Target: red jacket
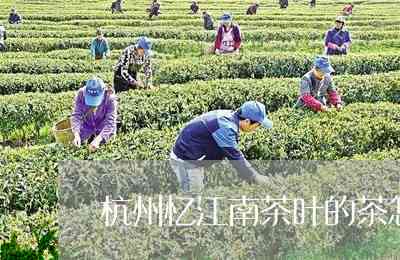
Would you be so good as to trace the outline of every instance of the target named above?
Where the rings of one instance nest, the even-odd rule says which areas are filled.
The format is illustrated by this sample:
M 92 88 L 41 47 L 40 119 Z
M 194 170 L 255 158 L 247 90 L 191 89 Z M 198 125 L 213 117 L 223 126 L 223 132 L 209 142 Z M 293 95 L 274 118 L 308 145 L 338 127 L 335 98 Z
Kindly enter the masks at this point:
M 353 7 L 351 5 L 347 5 L 343 8 L 343 12 L 345 12 L 351 14 L 352 14 Z

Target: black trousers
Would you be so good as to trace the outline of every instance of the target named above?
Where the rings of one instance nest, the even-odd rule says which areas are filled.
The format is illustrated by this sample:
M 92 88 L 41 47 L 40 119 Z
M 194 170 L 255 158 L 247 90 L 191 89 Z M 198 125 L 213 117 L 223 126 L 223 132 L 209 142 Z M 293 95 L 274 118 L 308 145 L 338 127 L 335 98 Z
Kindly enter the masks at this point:
M 113 86 L 116 93 L 129 90 L 130 89 L 134 88 L 135 87 L 128 82 L 128 81 L 123 78 L 121 74 L 121 70 L 119 68 L 119 70 L 114 72 Z M 129 73 L 131 77 L 137 80 L 137 72 L 135 71 L 130 71 Z
M 328 49 L 327 54 L 330 55 L 347 55 L 347 50 L 342 51 L 336 50 Z
M 0 44 L 0 51 L 5 51 L 6 49 L 6 48 L 5 44 L 1 43 Z

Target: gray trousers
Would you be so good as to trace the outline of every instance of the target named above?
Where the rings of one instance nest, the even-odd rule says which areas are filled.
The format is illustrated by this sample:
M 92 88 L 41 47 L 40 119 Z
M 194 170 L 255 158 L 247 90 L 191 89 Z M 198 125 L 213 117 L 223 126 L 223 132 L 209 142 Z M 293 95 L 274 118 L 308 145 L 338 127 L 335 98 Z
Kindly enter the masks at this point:
M 171 152 L 170 160 L 170 164 L 172 168 L 178 179 L 181 191 L 185 193 L 199 194 L 203 190 L 204 184 L 204 168 L 195 165 L 189 162 L 182 160 L 178 158 Z

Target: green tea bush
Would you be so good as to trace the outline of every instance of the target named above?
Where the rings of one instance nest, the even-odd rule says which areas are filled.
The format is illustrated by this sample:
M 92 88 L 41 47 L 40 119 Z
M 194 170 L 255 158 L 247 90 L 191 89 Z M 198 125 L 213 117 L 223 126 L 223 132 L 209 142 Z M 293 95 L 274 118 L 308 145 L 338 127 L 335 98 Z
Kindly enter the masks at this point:
M 163 86 L 157 91 L 132 91 L 119 94 L 120 109 L 123 123 L 123 132 L 146 127 L 157 129 L 168 127 L 187 121 L 193 116 L 213 109 L 238 107 L 246 100 L 261 100 L 266 103 L 271 112 L 283 107 L 293 106 L 297 99 L 299 79 L 264 79 L 262 80 L 222 80 L 203 82 L 199 81 L 175 86 Z M 71 92 L 64 93 L 49 95 L 45 93 L 18 94 L 18 95 L 0 97 L 1 110 L 2 116 L 0 120 L 0 132 L 4 135 L 33 124 L 37 130 L 72 112 L 73 100 L 75 93 Z M 400 74 L 396 73 L 389 73 L 380 75 L 364 76 L 337 76 L 335 81 L 346 103 L 388 101 L 396 103 L 400 102 L 399 82 Z M 64 87 L 70 86 L 76 90 L 84 79 L 89 78 L 90 74 L 77 74 L 70 78 L 70 74 L 59 74 L 59 77 L 39 76 L 25 79 L 24 83 L 29 87 L 36 84 L 40 84 L 40 91 L 48 89 L 52 92 L 62 91 Z M 105 80 L 111 80 L 111 74 L 101 74 Z M 139 106 L 132 106 L 132 104 L 142 104 Z M 10 79 L 10 86 L 14 80 Z M 57 89 L 58 85 L 62 89 Z
M 400 128 L 398 121 L 400 114 L 400 107 L 389 103 L 367 104 L 351 104 L 343 111 L 339 113 L 315 114 L 311 112 L 288 109 L 282 109 L 270 114 L 275 127 L 271 130 L 260 130 L 252 135 L 242 135 L 241 140 L 242 150 L 249 160 L 337 160 L 379 149 L 390 149 L 396 144 L 400 142 Z M 0 151 L 2 161 L 0 168 L 0 204 L 5 214 L 18 210 L 22 210 L 32 213 L 40 209 L 53 209 L 57 202 L 57 166 L 59 161 L 70 160 L 167 160 L 180 126 L 174 128 L 167 128 L 162 130 L 144 129 L 118 136 L 110 143 L 94 154 L 89 154 L 86 148 L 79 149 L 69 148 L 63 148 L 58 145 L 48 145 L 39 147 Z M 174 180 L 174 176 L 155 173 L 137 176 L 141 180 L 136 191 L 144 193 L 167 192 L 171 191 L 171 184 Z M 210 186 L 221 185 L 233 185 L 232 176 L 217 175 L 210 177 Z
M 213 213 L 202 203 L 202 210 L 188 210 L 182 223 L 190 223 L 194 220 L 199 220 L 201 212 L 205 214 L 202 224 L 183 227 L 177 227 L 174 222 L 170 228 L 164 221 L 163 227 L 147 224 L 147 215 L 143 214 L 136 226 L 126 226 L 118 220 L 114 227 L 106 227 L 100 209 L 84 205 L 78 210 L 64 210 L 60 221 L 69 232 L 63 237 L 64 251 L 67 255 L 74 253 L 83 258 L 89 254 L 107 258 L 107 248 L 112 245 L 118 248 L 122 258 L 134 253 L 139 254 L 141 258 L 152 258 L 165 257 L 173 259 L 196 255 L 216 259 L 260 259 L 283 256 L 287 252 L 294 249 L 311 249 L 315 247 L 324 250 L 332 250 L 348 243 L 356 243 L 370 239 L 377 231 L 386 229 L 384 225 L 376 223 L 368 227 L 368 223 L 348 225 L 350 219 L 341 210 L 351 211 L 351 203 L 345 203 L 339 211 L 339 224 L 330 226 L 324 224 L 324 210 L 316 210 L 317 225 L 312 225 L 312 210 L 305 211 L 305 224 L 296 225 L 284 223 L 285 214 L 282 210 L 275 225 L 270 222 L 265 225 L 258 224 L 252 225 L 253 221 L 249 219 L 244 227 L 238 222 L 233 226 L 212 226 L 210 219 L 206 223 L 207 216 Z M 254 186 L 246 185 L 208 189 L 202 194 L 203 198 L 223 197 L 219 200 L 218 223 L 229 223 L 229 206 L 233 204 L 241 204 L 239 201 L 228 203 L 228 199 L 240 199 L 244 196 L 249 199 L 264 199 L 268 196 L 274 199 L 304 199 L 306 206 L 310 206 L 314 196 L 319 201 L 318 206 L 332 198 L 339 200 L 344 197 L 348 200 L 362 197 L 375 198 L 381 196 L 393 198 L 400 190 L 396 181 L 397 172 L 389 169 L 382 171 L 380 164 L 372 164 L 342 163 L 337 162 L 302 176 L 272 177 L 269 186 Z M 181 201 L 174 196 L 174 206 L 179 210 L 174 216 L 175 221 L 187 201 Z M 133 209 L 140 194 L 134 194 L 128 198 L 134 201 L 128 204 L 128 209 Z M 269 203 L 247 202 L 247 204 L 262 205 L 259 210 L 272 206 L 271 200 Z M 84 243 L 91 240 L 94 232 L 97 243 Z M 152 195 L 152 201 L 158 201 L 158 195 Z M 291 203 L 277 202 L 284 207 Z M 242 206 L 249 212 L 253 212 L 250 207 Z M 368 190 L 362 183 L 369 182 Z M 289 223 L 294 223 L 289 213 Z M 267 217 L 260 213 L 262 221 Z M 394 207 L 387 212 L 395 213 Z M 144 202 L 150 197 L 142 197 Z M 135 221 L 132 213 L 130 221 Z M 176 195 L 185 197 L 183 193 Z M 84 228 L 87 232 L 79 232 Z M 288 208 L 291 213 L 293 208 Z M 82 251 L 82 245 L 86 245 Z

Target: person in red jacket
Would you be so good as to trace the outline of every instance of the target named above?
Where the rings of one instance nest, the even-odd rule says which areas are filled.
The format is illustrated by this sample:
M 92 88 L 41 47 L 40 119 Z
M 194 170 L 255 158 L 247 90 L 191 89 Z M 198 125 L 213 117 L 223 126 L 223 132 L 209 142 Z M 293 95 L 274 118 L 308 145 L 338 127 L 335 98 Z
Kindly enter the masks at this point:
M 347 4 L 349 5 L 345 5 L 345 7 L 343 9 L 343 14 L 344 16 L 348 16 L 352 15 L 354 5 L 353 7 L 353 4 Z
M 342 106 L 341 98 L 337 91 L 330 74 L 335 71 L 330 64 L 328 58 L 323 56 L 317 56 L 314 62 L 314 66 L 312 70 L 305 74 L 302 78 L 300 84 L 300 95 L 297 102 L 295 106 L 296 108 L 303 107 L 308 108 L 314 111 L 319 112 L 324 112 L 328 111 L 328 106 L 334 106 L 337 110 L 341 110 Z
M 214 53 L 218 55 L 223 54 L 238 54 L 241 46 L 241 34 L 239 26 L 232 22 L 233 16 L 229 13 L 225 13 L 220 17 L 221 25 L 218 29 L 217 34 L 212 51 Z

